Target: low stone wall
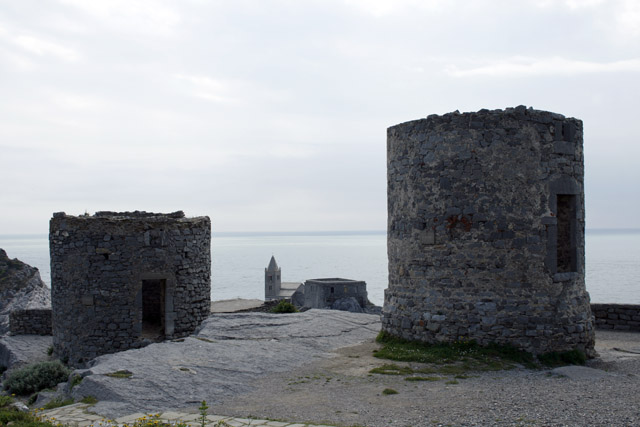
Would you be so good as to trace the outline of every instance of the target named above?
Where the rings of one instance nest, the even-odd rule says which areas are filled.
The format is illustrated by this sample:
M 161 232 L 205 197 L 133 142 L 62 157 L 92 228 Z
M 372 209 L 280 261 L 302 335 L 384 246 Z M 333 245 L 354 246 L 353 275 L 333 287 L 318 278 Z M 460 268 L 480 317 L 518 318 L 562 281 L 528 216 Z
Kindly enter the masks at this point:
M 15 310 L 10 313 L 10 335 L 52 335 L 52 311 L 49 307 L 42 309 L 37 309 Z
M 622 304 L 591 304 L 591 310 L 595 318 L 595 325 L 597 329 L 605 329 L 626 331 L 640 331 L 640 305 Z

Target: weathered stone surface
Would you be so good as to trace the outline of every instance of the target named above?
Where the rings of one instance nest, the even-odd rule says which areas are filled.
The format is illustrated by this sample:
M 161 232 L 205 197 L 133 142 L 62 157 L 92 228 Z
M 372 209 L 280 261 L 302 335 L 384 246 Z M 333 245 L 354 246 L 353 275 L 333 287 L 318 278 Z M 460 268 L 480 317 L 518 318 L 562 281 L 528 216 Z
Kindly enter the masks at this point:
M 9 315 L 12 311 L 17 310 L 47 308 L 51 306 L 51 294 L 50 290 L 42 280 L 39 273 L 38 269 L 22 262 L 16 259 L 10 259 L 4 250 L 0 249 L 0 336 L 9 332 Z
M 100 400 L 92 410 L 102 415 L 115 417 L 139 411 L 153 411 L 195 407 L 203 400 L 212 404 L 223 398 L 250 390 L 249 385 L 256 377 L 275 372 L 285 372 L 319 357 L 331 357 L 330 350 L 372 339 L 380 330 L 379 316 L 330 310 L 310 310 L 303 313 L 277 315 L 260 313 L 214 314 L 202 324 L 195 335 L 179 340 L 153 344 L 143 348 L 97 357 L 88 370 L 78 372 L 85 376 L 83 381 L 70 392 L 77 399 L 91 395 Z M 126 369 L 134 374 L 130 378 L 113 378 L 104 374 Z
M 337 300 L 332 304 L 331 309 L 351 312 L 354 313 L 362 313 L 363 309 L 358 301 L 353 297 L 348 297 L 346 298 L 342 298 Z
M 211 224 L 208 217 L 186 218 L 181 211 L 170 214 L 161 214 L 142 212 L 98 212 L 92 216 L 71 216 L 56 212 L 50 222 L 50 244 L 54 349 L 57 356 L 77 366 L 99 355 L 142 346 L 155 339 L 174 338 L 189 335 L 210 313 Z
M 404 123 L 388 128 L 388 230 L 389 286 L 385 293 L 382 328 L 395 336 L 430 342 L 436 341 L 475 340 L 481 344 L 493 342 L 510 344 L 533 353 L 581 349 L 592 355 L 594 334 L 588 294 L 584 284 L 584 210 L 582 121 L 520 106 L 510 109 L 461 114 L 457 112 Z
M 613 375 L 600 369 L 597 369 L 585 366 L 563 366 L 551 370 L 552 374 L 563 376 L 576 381 L 588 381 L 599 380 L 607 377 Z
M 38 362 L 48 360 L 48 351 L 52 344 L 52 336 L 26 335 L 16 335 L 14 336 L 5 336 L 0 338 L 0 365 L 9 369 L 14 369 L 24 365 Z

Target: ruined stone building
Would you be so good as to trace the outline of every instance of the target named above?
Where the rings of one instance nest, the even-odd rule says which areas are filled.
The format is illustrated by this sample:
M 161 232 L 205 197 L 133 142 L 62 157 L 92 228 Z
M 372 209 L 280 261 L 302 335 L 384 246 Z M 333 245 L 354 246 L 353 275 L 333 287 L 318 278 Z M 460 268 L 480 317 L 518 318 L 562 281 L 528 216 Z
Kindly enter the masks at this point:
M 338 278 L 322 278 L 306 280 L 304 286 L 304 306 L 314 308 L 336 308 L 335 304 L 341 300 L 349 299 L 353 298 L 362 309 L 366 308 L 368 304 L 368 300 L 366 288 L 366 282 L 348 279 Z
M 383 309 L 383 329 L 396 336 L 429 342 L 473 339 L 482 344 L 493 342 L 513 345 L 536 354 L 574 349 L 593 353 L 594 334 L 588 294 L 585 288 L 584 243 L 583 126 L 580 120 L 521 106 L 504 110 L 483 110 L 473 113 L 452 113 L 404 123 L 389 128 L 387 133 L 388 167 L 388 236 L 389 282 Z
M 50 235 L 52 318 L 54 351 L 57 356 L 76 366 L 99 355 L 139 347 L 151 341 L 185 336 L 191 333 L 210 313 L 211 228 L 209 217 L 185 218 L 183 213 L 160 214 L 135 211 L 122 213 L 110 212 L 98 212 L 94 215 L 72 216 L 56 212 L 50 222 Z

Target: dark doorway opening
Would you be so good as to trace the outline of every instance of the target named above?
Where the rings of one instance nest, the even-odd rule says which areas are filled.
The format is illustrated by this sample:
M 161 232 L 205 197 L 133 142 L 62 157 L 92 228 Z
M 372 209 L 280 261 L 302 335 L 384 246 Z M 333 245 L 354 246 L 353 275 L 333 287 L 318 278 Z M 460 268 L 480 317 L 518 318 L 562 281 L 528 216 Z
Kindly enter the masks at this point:
M 576 226 L 575 222 L 576 214 L 576 195 L 562 195 L 558 194 L 557 200 L 557 273 L 573 272 L 577 271 L 576 254 Z
M 165 304 L 166 282 L 165 278 L 155 280 L 142 280 L 142 337 L 156 341 L 164 339 L 165 319 Z

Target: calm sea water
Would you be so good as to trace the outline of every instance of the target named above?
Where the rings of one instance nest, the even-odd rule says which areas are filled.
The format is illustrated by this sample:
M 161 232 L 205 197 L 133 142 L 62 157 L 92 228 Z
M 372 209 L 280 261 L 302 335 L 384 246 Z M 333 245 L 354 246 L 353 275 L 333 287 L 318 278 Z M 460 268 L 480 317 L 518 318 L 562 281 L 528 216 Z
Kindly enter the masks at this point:
M 236 233 L 214 234 L 212 241 L 212 300 L 219 300 L 239 297 L 262 299 L 264 295 L 264 270 L 273 254 L 282 270 L 282 280 L 288 282 L 293 282 L 322 277 L 340 277 L 366 281 L 370 300 L 380 306 L 383 301 L 383 293 L 387 285 L 386 233 L 382 232 L 363 233 Z M 592 302 L 634 303 L 640 305 L 640 230 L 588 230 L 586 234 L 586 283 Z M 5 249 L 11 258 L 17 258 L 31 265 L 38 267 L 45 282 L 50 285 L 50 272 L 47 235 L 12 236 L 0 235 L 0 248 Z

